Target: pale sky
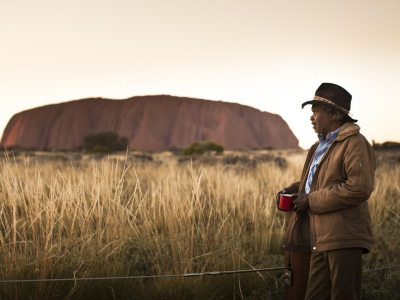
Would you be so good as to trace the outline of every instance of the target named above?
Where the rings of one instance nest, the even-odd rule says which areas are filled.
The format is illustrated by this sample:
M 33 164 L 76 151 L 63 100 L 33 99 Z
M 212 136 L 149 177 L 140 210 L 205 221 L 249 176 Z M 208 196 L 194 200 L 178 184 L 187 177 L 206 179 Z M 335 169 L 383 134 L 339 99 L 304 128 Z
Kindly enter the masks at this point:
M 311 99 L 321 82 L 331 82 L 341 85 L 353 95 L 351 113 L 361 127 L 361 131 L 370 142 L 400 141 L 400 97 L 400 0 L 338 0 L 334 1 L 314 0 L 270 1 L 252 0 L 145 0 L 141 1 L 75 0 L 0 0 L 0 131 L 2 132 L 12 115 L 20 111 L 43 105 L 90 97 L 99 97 L 119 99 L 140 95 L 166 94 L 241 103 L 261 110 L 279 114 L 283 117 L 299 140 L 301 148 L 309 148 L 317 139 L 309 120 L 311 106 L 301 109 L 301 103 Z

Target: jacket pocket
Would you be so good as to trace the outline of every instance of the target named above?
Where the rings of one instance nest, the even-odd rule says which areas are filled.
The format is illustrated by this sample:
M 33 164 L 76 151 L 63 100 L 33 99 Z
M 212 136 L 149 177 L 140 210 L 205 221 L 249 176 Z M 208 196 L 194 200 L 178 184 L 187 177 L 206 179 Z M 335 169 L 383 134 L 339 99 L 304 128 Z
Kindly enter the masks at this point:
M 330 242 L 340 240 L 340 238 L 348 232 L 348 228 L 347 223 L 345 219 L 343 211 L 333 211 L 325 214 L 315 215 L 315 229 L 317 242 L 318 244 Z

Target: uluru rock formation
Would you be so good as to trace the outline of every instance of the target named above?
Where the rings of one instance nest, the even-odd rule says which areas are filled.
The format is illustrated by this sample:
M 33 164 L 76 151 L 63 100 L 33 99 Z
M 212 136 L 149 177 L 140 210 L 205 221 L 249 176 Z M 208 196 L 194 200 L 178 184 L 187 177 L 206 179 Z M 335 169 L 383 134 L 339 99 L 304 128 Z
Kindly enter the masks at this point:
M 129 138 L 129 148 L 139 150 L 167 150 L 173 146 L 181 147 L 189 145 L 194 141 L 203 141 L 210 140 L 222 144 L 227 150 L 240 149 L 262 148 L 268 146 L 280 149 L 299 148 L 297 139 L 285 121 L 278 115 L 264 112 L 248 106 L 232 103 L 163 95 L 154 96 L 140 96 L 122 100 L 115 100 L 99 98 L 91 98 L 38 107 L 15 114 L 6 126 L 1 141 L 1 146 L 11 146 L 34 147 L 38 149 L 73 149 L 80 146 L 85 135 L 92 132 L 107 131 L 113 131 Z

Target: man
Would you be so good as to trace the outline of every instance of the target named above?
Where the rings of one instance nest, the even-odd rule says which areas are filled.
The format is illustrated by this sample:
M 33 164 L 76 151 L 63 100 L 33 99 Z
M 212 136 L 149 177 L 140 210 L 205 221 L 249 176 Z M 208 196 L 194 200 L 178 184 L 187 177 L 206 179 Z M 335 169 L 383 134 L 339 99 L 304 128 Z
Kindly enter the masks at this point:
M 367 201 L 374 188 L 375 159 L 373 149 L 364 136 L 359 133 L 360 127 L 354 123 L 358 121 L 351 118 L 349 113 L 352 96 L 343 88 L 337 85 L 329 83 L 323 83 L 317 90 L 313 99 L 302 104 L 302 108 L 308 104 L 312 104 L 312 115 L 310 119 L 319 140 L 310 149 L 303 170 L 300 181 L 292 184 L 279 193 L 289 193 L 295 196 L 293 211 L 287 212 L 285 225 L 286 229 L 281 248 L 288 253 L 292 252 L 311 253 L 308 283 L 305 299 L 360 299 L 362 270 L 361 261 L 362 254 L 369 252 L 372 241 L 371 221 Z

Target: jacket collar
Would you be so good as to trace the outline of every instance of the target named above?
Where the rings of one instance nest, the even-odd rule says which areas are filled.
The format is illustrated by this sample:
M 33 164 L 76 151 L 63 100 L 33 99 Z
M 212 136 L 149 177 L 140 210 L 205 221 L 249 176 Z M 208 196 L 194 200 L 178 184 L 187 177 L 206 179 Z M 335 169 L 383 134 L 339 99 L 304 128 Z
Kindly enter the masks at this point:
M 340 141 L 343 140 L 352 135 L 359 133 L 361 127 L 351 122 L 346 122 L 342 127 L 340 130 L 336 139 L 336 141 Z
M 351 122 L 345 122 L 347 123 L 343 124 L 335 140 L 333 141 L 341 141 L 352 135 L 359 133 L 361 127 Z M 320 142 L 318 139 L 313 146 L 315 146 L 315 150 Z
M 323 136 L 319 134 L 318 133 L 318 138 L 321 143 L 326 140 L 332 140 L 332 141 L 336 139 L 340 130 L 343 127 L 339 127 L 339 128 L 332 132 L 329 132 L 326 137 L 326 138 Z

